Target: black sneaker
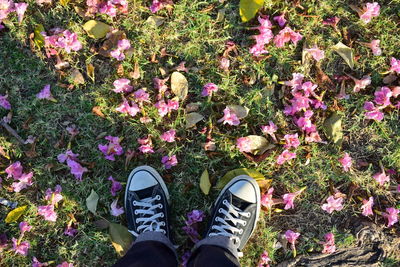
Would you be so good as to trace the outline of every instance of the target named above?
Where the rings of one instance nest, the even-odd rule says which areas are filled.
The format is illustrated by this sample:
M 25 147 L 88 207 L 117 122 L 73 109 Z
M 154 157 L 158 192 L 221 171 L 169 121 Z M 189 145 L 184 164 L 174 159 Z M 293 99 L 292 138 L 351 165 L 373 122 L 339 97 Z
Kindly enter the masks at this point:
M 226 236 L 231 238 L 240 251 L 243 249 L 255 229 L 258 219 L 260 211 L 260 190 L 256 181 L 252 178 L 246 175 L 241 175 L 236 177 L 227 184 L 220 193 L 219 196 L 214 204 L 212 215 L 206 237 L 219 236 Z
M 169 195 L 168 190 L 163 180 L 157 171 L 151 167 L 147 166 L 141 166 L 134 169 L 130 174 L 127 183 L 125 194 L 125 207 L 129 230 L 135 237 L 144 232 L 154 231 L 161 232 L 170 238 L 169 217 L 168 211 L 169 207 Z

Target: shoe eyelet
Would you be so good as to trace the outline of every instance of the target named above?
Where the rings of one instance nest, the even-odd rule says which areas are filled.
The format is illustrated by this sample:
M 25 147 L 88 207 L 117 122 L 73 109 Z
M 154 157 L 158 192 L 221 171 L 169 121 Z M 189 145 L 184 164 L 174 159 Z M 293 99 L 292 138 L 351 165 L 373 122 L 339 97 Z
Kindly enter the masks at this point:
M 161 216 L 159 217 L 164 218 L 164 213 L 161 213 Z
M 240 229 L 239 234 L 243 234 L 243 229 Z
M 247 225 L 247 222 L 245 220 L 242 225 L 245 226 Z
M 227 200 L 223 200 L 223 204 L 228 204 Z
M 164 226 L 165 226 L 165 222 L 161 222 L 161 225 Z
M 212 229 L 214 230 L 215 228 L 214 224 L 211 228 Z
M 166 231 L 164 230 L 162 230 L 163 234 L 166 234 Z
M 159 195 L 157 195 L 156 198 L 157 200 L 161 200 L 161 196 Z
M 134 214 L 137 215 L 138 215 L 137 210 L 135 210 Z
M 217 223 L 219 221 L 219 217 L 216 217 L 215 220 Z
M 251 212 L 248 212 L 247 215 L 248 218 L 252 217 L 251 216 Z
M 135 207 L 137 203 L 138 202 L 134 201 L 132 203 Z
M 163 205 L 162 204 L 158 204 L 159 209 L 160 208 L 163 208 Z
M 222 213 L 222 208 L 219 208 L 218 211 L 220 213 Z

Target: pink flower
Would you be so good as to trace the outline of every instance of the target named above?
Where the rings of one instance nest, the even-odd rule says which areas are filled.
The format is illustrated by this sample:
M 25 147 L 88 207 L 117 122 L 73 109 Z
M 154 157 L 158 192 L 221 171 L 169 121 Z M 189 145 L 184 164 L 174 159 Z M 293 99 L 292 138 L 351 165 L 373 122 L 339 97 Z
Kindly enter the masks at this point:
M 253 29 L 256 29 L 260 31 L 259 35 L 255 35 L 251 37 L 255 39 L 256 43 L 253 47 L 251 47 L 249 52 L 255 56 L 259 56 L 263 54 L 268 53 L 268 51 L 264 49 L 264 46 L 270 42 L 273 38 L 274 37 L 271 28 L 272 28 L 272 24 L 269 19 L 269 17 L 264 18 L 260 16 L 259 15 L 258 19 L 260 26 Z
M 176 166 L 178 162 L 176 156 L 174 155 L 170 156 L 163 156 L 161 162 L 164 165 L 165 169 L 171 169 L 172 166 Z
M 162 9 L 168 5 L 172 5 L 173 4 L 172 0 L 153 0 L 151 7 L 150 5 L 150 10 L 152 13 L 156 13 L 157 12 L 161 9 Z
M 173 110 L 177 110 L 179 107 L 179 102 L 175 100 L 168 100 L 167 103 L 163 100 L 159 100 L 155 105 L 155 106 L 158 110 L 159 115 L 162 117 L 163 117 L 168 114 Z
M 71 136 L 72 137 L 74 137 L 78 135 L 79 133 L 79 129 L 75 126 L 77 125 L 72 124 L 72 125 L 67 127 L 66 129 L 67 131 Z
M 39 99 L 44 99 L 53 100 L 54 98 L 51 93 L 50 90 L 50 84 L 46 84 L 48 85 L 43 86 L 45 87 L 35 96 Z
M 65 49 L 66 52 L 69 53 L 72 51 L 77 51 L 81 49 L 82 47 L 82 45 L 78 39 L 76 33 L 71 33 L 70 31 L 66 30 L 64 31 L 63 32 L 63 36 L 59 37 L 57 41 L 56 42 L 57 46 L 58 46 Z
M 373 211 L 372 208 L 374 204 L 374 198 L 371 196 L 368 201 L 364 199 L 362 200 L 363 204 L 361 208 L 362 208 L 363 212 L 362 210 L 362 215 L 366 216 L 373 215 Z
M 124 52 L 118 49 L 116 49 L 111 51 L 110 52 L 110 56 L 118 60 L 119 61 L 121 61 L 125 59 L 125 54 L 123 53 Z
M 121 39 L 123 40 L 119 40 L 117 45 L 117 49 L 111 51 L 110 53 L 111 57 L 112 57 L 118 60 L 119 61 L 121 61 L 125 59 L 125 56 L 124 51 L 130 49 L 131 45 L 130 46 L 130 41 L 126 39 Z
M 398 61 L 396 58 L 392 57 L 391 60 L 391 67 L 389 71 L 392 72 L 397 72 L 395 73 L 400 74 L 400 58 Z
M 294 209 L 294 201 L 295 197 L 297 197 L 300 193 L 304 191 L 304 189 L 298 191 L 297 192 L 284 194 L 282 198 L 284 202 L 285 206 L 284 208 L 285 210 L 290 209 Z
M 60 185 L 56 185 L 54 191 L 52 191 L 49 187 L 46 191 L 45 194 L 45 198 L 46 200 L 51 202 L 51 205 L 55 205 L 64 198 L 63 197 L 61 194 L 62 188 Z
M 334 234 L 332 233 L 328 233 L 324 235 L 325 242 L 321 244 L 323 244 L 323 249 L 322 253 L 326 254 L 330 254 L 336 251 L 335 241 Z
M 57 156 L 58 161 L 61 163 L 63 163 L 69 159 L 72 160 L 77 161 L 78 159 L 79 154 L 76 154 L 71 151 L 73 150 L 68 150 L 64 153 L 66 154 L 62 154 L 62 153 Z
M 325 143 L 327 142 L 323 142 L 318 132 L 312 132 L 310 133 L 306 136 L 305 141 L 309 143 L 313 142 L 320 143 Z
M 296 240 L 297 240 L 300 235 L 300 233 L 297 233 L 291 230 L 287 230 L 285 233 L 285 237 L 290 244 L 295 245 Z
M 268 253 L 269 252 L 265 251 L 261 254 L 260 259 L 258 265 L 258 267 L 268 267 L 270 266 L 269 263 L 271 260 L 269 257 Z
M 24 15 L 28 6 L 28 4 L 26 3 L 15 3 L 14 6 L 16 12 L 18 16 L 18 20 L 19 24 L 21 24 L 24 17 Z
M 271 121 L 269 121 L 269 125 L 261 126 L 261 129 L 264 134 L 267 135 L 267 134 L 271 136 L 276 143 L 277 141 L 275 134 L 276 130 L 277 132 L 278 127 Z
M 111 189 L 110 188 L 111 192 L 110 190 L 112 196 L 116 196 L 117 192 L 121 190 L 122 190 L 122 186 L 120 182 L 116 181 L 111 175 L 109 178 L 108 176 L 108 180 L 112 182 Z
M 141 109 L 139 107 L 136 103 L 132 103 L 132 105 L 130 105 L 129 101 L 124 98 L 123 101 L 115 110 L 119 112 L 124 114 L 128 114 L 133 117 L 137 115 L 138 111 L 139 113 Z
M 347 172 L 349 171 L 352 165 L 352 159 L 347 152 L 344 155 L 344 157 L 339 159 L 339 161 L 342 165 L 344 171 Z
M 28 224 L 28 223 L 23 221 L 23 222 L 20 223 L 19 226 L 21 233 L 22 234 L 26 233 L 24 232 L 29 232 L 32 228 L 33 227 Z
M 28 241 L 19 242 L 17 239 L 13 238 L 12 237 L 13 246 L 12 250 L 19 254 L 24 255 L 22 256 L 27 256 L 28 252 L 28 250 L 30 247 L 30 245 Z
M 286 149 L 287 150 L 285 150 L 278 156 L 277 160 L 277 164 L 280 165 L 284 164 L 285 162 L 290 160 L 296 158 L 296 153 L 293 153 Z
M 203 90 L 201 94 L 203 97 L 207 96 L 211 96 L 213 92 L 217 92 L 218 90 L 218 86 L 213 83 L 206 83 L 208 84 L 204 85 Z
M 226 72 L 228 72 L 229 71 L 230 61 L 229 59 L 225 57 L 221 57 L 219 60 L 219 68 L 225 71 Z
M 286 134 L 284 137 L 286 143 L 285 143 L 284 147 L 287 149 L 291 148 L 292 147 L 297 148 L 300 144 L 300 142 L 298 138 L 298 134 L 297 133 L 295 134 Z
M 390 180 L 390 176 L 385 174 L 385 172 L 381 172 L 379 173 L 375 173 L 377 174 L 373 175 L 373 178 L 378 182 L 380 186 L 383 186 L 385 182 L 389 182 Z
M 272 200 L 273 194 L 272 196 L 274 189 L 272 186 L 267 192 L 268 193 L 263 194 L 261 198 L 261 205 L 268 209 L 271 209 L 274 203 L 273 198 Z
M 379 15 L 380 11 L 380 7 L 378 3 L 376 2 L 372 2 L 374 3 L 367 3 L 366 5 L 360 13 L 360 18 L 364 23 L 368 23 L 371 21 L 372 17 L 376 17 Z
M 113 5 L 111 1 L 108 1 L 102 5 L 101 6 L 99 11 L 101 12 L 99 13 L 105 14 L 111 17 L 115 17 L 117 12 L 117 10 L 115 6 Z
M 286 20 L 284 17 L 285 14 L 284 13 L 280 14 L 282 15 L 276 16 L 272 19 L 277 22 L 280 27 L 283 28 L 285 25 L 287 21 Z
M 47 263 L 42 263 L 35 257 L 33 257 L 32 260 L 32 267 L 43 267 L 48 266 Z
M 82 179 L 83 173 L 88 171 L 88 169 L 84 167 L 83 167 L 77 162 L 73 160 L 69 160 L 68 158 L 67 163 L 67 164 L 70 169 L 72 175 L 74 175 L 77 180 L 81 181 Z
M 372 119 L 377 121 L 381 121 L 384 117 L 384 114 L 377 108 L 376 108 L 372 102 L 367 101 L 367 102 L 364 103 L 364 109 L 368 111 L 368 112 L 365 113 L 366 118 L 368 119 Z
M 390 98 L 391 98 L 393 94 L 390 88 L 389 88 L 385 86 L 383 87 L 381 87 L 381 89 L 375 92 L 375 98 L 374 100 L 377 104 L 382 105 L 385 107 L 389 105 L 391 105 Z
M 48 205 L 46 206 L 39 206 L 38 209 L 38 214 L 44 217 L 45 220 L 55 222 L 57 218 L 57 215 L 55 211 L 54 210 L 54 206 L 52 205 Z
M 322 205 L 322 209 L 329 213 L 330 215 L 334 210 L 339 211 L 343 209 L 343 203 L 342 205 L 343 199 L 344 198 L 340 197 L 336 199 L 335 198 L 334 196 L 329 196 L 327 199 L 327 203 L 326 203 Z
M 14 192 L 19 192 L 24 189 L 33 184 L 32 178 L 33 176 L 33 172 L 29 172 L 31 173 L 24 173 L 18 178 L 18 182 L 15 182 L 11 185 Z
M 174 142 L 175 140 L 176 131 L 173 129 L 170 130 L 165 132 L 159 137 L 162 139 L 162 140 L 170 143 Z
M 144 153 L 142 154 L 154 153 L 154 152 L 150 135 L 145 138 L 137 139 L 138 142 L 141 146 L 138 148 L 140 152 Z
M 387 227 L 389 227 L 393 225 L 397 222 L 398 222 L 398 215 L 400 211 L 400 210 L 393 207 L 389 207 L 391 208 L 386 208 L 386 212 L 382 212 L 383 216 L 384 217 L 388 220 L 388 224 Z
M 116 155 L 118 156 L 123 154 L 123 152 L 124 152 L 122 147 L 120 144 L 120 139 L 119 137 L 107 136 L 104 138 L 110 142 L 106 145 L 100 144 L 98 146 L 99 149 L 104 155 L 107 160 L 114 161 Z
M 70 225 L 68 224 L 63 234 L 69 236 L 74 237 L 78 232 L 78 230 L 74 228 Z
M 278 35 L 275 36 L 274 41 L 275 45 L 278 47 L 283 47 L 287 42 L 292 41 L 294 45 L 296 45 L 298 41 L 302 39 L 302 35 L 294 31 L 290 28 L 287 26 L 279 32 Z
M 149 99 L 149 95 L 144 89 L 140 89 L 136 91 L 135 90 L 134 95 L 136 102 L 141 103 L 146 102 L 150 102 Z
M 369 47 L 372 51 L 374 56 L 380 56 L 382 53 L 382 51 L 380 47 L 379 48 L 380 42 L 380 40 L 373 40 L 368 44 L 366 44 L 368 48 Z
M 110 214 L 113 216 L 117 217 L 118 216 L 124 213 L 124 211 L 123 207 L 118 207 L 117 205 L 118 199 L 116 199 L 112 202 L 111 207 Z
M 12 164 L 5 169 L 5 171 L 7 174 L 7 178 L 14 177 L 12 178 L 17 179 L 22 176 L 23 168 L 20 162 L 18 161 L 16 161 L 16 162 Z
M 305 51 L 311 54 L 311 55 L 317 62 L 321 60 L 325 57 L 324 52 L 324 51 L 319 49 L 316 44 L 313 48 L 305 49 Z
M 223 124 L 227 124 L 236 126 L 240 124 L 240 121 L 236 114 L 228 107 L 227 107 L 223 110 L 224 116 L 217 122 L 223 122 Z
M 250 138 L 246 137 L 241 137 L 236 140 L 236 145 L 240 152 L 246 152 L 248 153 L 252 151 L 251 142 Z
M 186 225 L 190 225 L 189 226 L 202 221 L 205 217 L 205 215 L 203 211 L 199 210 L 193 210 L 187 214 L 188 221 L 185 221 Z
M 117 44 L 117 48 L 122 51 L 124 51 L 130 49 L 131 47 L 130 41 L 127 39 L 121 39 L 123 40 L 119 40 Z
M 7 98 L 9 97 L 6 95 L 2 96 L 4 95 L 0 95 L 0 106 L 4 108 L 5 109 L 9 110 L 11 109 L 11 105 L 8 100 Z
M 369 76 L 365 76 L 361 79 L 360 80 L 356 79 L 355 78 L 350 76 L 350 78 L 352 78 L 355 83 L 355 85 L 353 89 L 353 92 L 358 92 L 362 89 L 364 89 L 369 85 L 371 84 L 371 77 Z
M 120 78 L 122 79 L 118 79 L 113 82 L 114 87 L 116 87 L 112 90 L 117 93 L 127 93 L 132 91 L 133 87 L 133 86 L 130 85 L 130 80 L 125 78 Z
M 153 79 L 154 88 L 158 90 L 161 95 L 163 95 L 168 89 L 168 88 L 165 84 L 168 80 L 169 78 L 164 79 L 154 78 Z

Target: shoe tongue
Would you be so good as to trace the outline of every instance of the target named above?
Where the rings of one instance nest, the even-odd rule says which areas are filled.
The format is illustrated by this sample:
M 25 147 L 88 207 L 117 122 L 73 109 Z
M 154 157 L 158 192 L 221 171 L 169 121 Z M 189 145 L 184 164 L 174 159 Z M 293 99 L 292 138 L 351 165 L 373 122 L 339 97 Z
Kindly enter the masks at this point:
M 149 187 L 141 190 L 135 191 L 135 193 L 139 199 L 139 200 L 142 199 L 152 197 L 154 196 L 156 190 L 156 186 L 152 186 L 154 187 Z
M 249 203 L 245 201 L 240 198 L 235 196 L 236 195 L 231 194 L 231 201 L 230 203 L 237 208 L 241 209 L 239 210 L 241 211 L 245 210 L 249 205 Z

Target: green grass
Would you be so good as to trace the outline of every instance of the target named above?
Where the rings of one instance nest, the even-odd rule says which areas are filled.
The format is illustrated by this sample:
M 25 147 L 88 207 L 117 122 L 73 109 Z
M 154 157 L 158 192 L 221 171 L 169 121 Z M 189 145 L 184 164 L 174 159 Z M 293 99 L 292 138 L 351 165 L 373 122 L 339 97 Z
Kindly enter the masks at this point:
M 0 144 L 10 159 L 0 156 L 0 171 L 13 162 L 20 159 L 25 169 L 34 171 L 34 186 L 19 193 L 10 192 L 7 188 L 10 183 L 2 172 L 3 184 L 0 197 L 15 200 L 29 208 L 22 218 L 34 227 L 25 237 L 31 244 L 28 257 L 16 256 L 10 251 L 4 251 L 0 261 L 1 266 L 27 266 L 34 255 L 42 262 L 72 262 L 77 266 L 109 266 L 118 258 L 110 242 L 107 231 L 96 228 L 93 223 L 98 218 L 89 213 L 85 206 L 85 199 L 93 188 L 100 196 L 98 213 L 111 221 L 126 224 L 125 217 L 116 218 L 109 215 L 109 206 L 113 199 L 109 192 L 110 184 L 106 179 L 111 175 L 124 184 L 131 168 L 144 164 L 152 165 L 168 178 L 168 185 L 172 198 L 172 217 L 177 244 L 183 244 L 179 249 L 180 254 L 191 247 L 182 229 L 186 213 L 194 209 L 209 210 L 219 190 L 213 188 L 209 196 L 204 196 L 197 185 L 203 169 L 208 169 L 213 184 L 228 171 L 240 167 L 254 168 L 272 180 L 277 196 L 308 186 L 305 192 L 295 201 L 296 209 L 270 214 L 263 214 L 256 232 L 244 251 L 243 266 L 254 266 L 263 251 L 267 249 L 274 264 L 292 257 L 291 252 L 276 248 L 276 243 L 287 228 L 302 233 L 297 246 L 299 255 L 319 251 L 322 247 L 318 243 L 326 232 L 334 231 L 339 248 L 356 245 L 353 229 L 347 229 L 344 220 L 360 216 L 360 200 L 355 197 L 346 200 L 344 210 L 329 215 L 319 207 L 330 194 L 329 187 L 333 186 L 348 194 L 352 183 L 358 186 L 356 193 L 365 198 L 369 193 L 379 199 L 376 209 L 382 211 L 389 206 L 400 205 L 399 201 L 385 189 L 378 188 L 371 176 L 379 170 L 379 160 L 388 169 L 400 170 L 400 131 L 398 110 L 386 112 L 384 121 L 377 123 L 364 120 L 363 102 L 373 99 L 373 91 L 382 84 L 383 72 L 387 71 L 390 56 L 400 57 L 398 50 L 400 11 L 400 1 L 381 1 L 381 15 L 365 26 L 349 6 L 351 1 L 320 0 L 301 3 L 304 9 L 294 7 L 291 1 L 266 1 L 263 13 L 274 17 L 286 9 L 289 25 L 305 37 L 297 46 L 287 45 L 282 49 L 269 45 L 270 59 L 255 61 L 247 51 L 254 41 L 249 37 L 257 32 L 250 29 L 257 22 L 241 23 L 238 11 L 239 1 L 193 1 L 183 0 L 176 3 L 171 14 L 164 10 L 156 14 L 165 18 L 164 24 L 155 29 L 147 23 L 150 1 L 131 1 L 129 14 L 117 16 L 114 20 L 101 14 L 97 18 L 125 32 L 134 49 L 133 57 L 122 62 L 124 77 L 134 70 L 135 61 L 140 65 L 141 78 L 132 82 L 136 89 L 146 87 L 154 100 L 153 77 L 162 77 L 159 67 L 170 70 L 184 60 L 190 72 L 185 74 L 189 82 L 189 96 L 178 111 L 163 119 L 158 116 L 155 108 L 147 104 L 146 111 L 154 121 L 146 125 L 140 124 L 138 117 L 129 118 L 113 111 L 120 101 L 120 96 L 111 91 L 113 81 L 118 78 L 116 62 L 93 53 L 91 48 L 99 47 L 100 41 L 88 38 L 81 26 L 86 21 L 75 12 L 73 6 L 85 4 L 70 3 L 66 8 L 57 3 L 50 8 L 38 6 L 31 1 L 23 24 L 18 26 L 14 14 L 7 24 L 8 31 L 0 33 L 0 94 L 8 93 L 13 108 L 11 125 L 24 139 L 31 135 L 37 137 L 36 156 L 31 158 L 26 155 L 29 145 L 21 145 L 2 129 L 0 136 Z M 278 137 L 297 132 L 297 128 L 283 113 L 282 87 L 277 81 L 289 80 L 293 72 L 307 73 L 307 80 L 317 82 L 315 70 L 300 63 L 303 42 L 310 46 L 315 43 L 327 53 L 320 66 L 328 76 L 351 74 L 357 77 L 370 73 L 373 79 L 372 86 L 357 94 L 352 94 L 352 83 L 347 84 L 347 92 L 352 96 L 347 100 L 336 100 L 340 85 L 333 91 L 326 92 L 324 100 L 328 105 L 328 111 L 318 111 L 316 123 L 323 138 L 322 122 L 332 112 L 335 101 L 343 116 L 344 140 L 341 150 L 330 144 L 302 144 L 297 150 L 298 158 L 282 166 L 276 165 L 276 157 L 283 149 L 278 145 L 265 160 L 259 163 L 250 162 L 235 147 L 236 138 L 253 134 L 261 134 L 259 127 L 272 119 L 279 127 Z M 78 33 L 83 49 L 65 58 L 85 75 L 85 84 L 70 90 L 62 86 L 68 83 L 68 74 L 57 72 L 54 67 L 55 61 L 46 59 L 43 51 L 29 49 L 29 35 L 39 23 L 47 30 L 59 26 Z M 138 148 L 136 140 L 151 133 L 156 149 L 163 148 L 164 153 L 134 157 L 126 168 L 123 155 L 113 162 L 105 160 L 97 148 L 105 135 L 122 136 L 124 150 Z M 36 213 L 36 207 L 45 204 L 44 193 L 47 188 L 53 188 L 57 184 L 62 185 L 64 200 L 57 209 L 58 218 L 56 223 L 45 222 Z M 58 163 L 56 156 L 70 147 L 89 169 L 81 182 L 77 182 L 65 165 Z M 245 105 L 251 112 L 238 127 L 225 126 L 217 123 L 225 106 L 231 104 Z M 352 46 L 358 59 L 355 70 L 351 70 L 330 47 L 343 39 L 346 33 L 353 42 Z M 184 107 L 189 102 L 201 102 L 199 112 L 207 118 L 194 129 L 185 130 Z M 239 55 L 231 58 L 230 73 L 225 73 L 218 68 L 218 57 L 222 55 L 227 40 L 236 42 Z M 217 148 L 216 153 L 207 153 L 201 148 L 207 137 L 199 130 L 211 126 Z M 209 81 L 219 85 L 220 89 L 210 102 L 199 96 L 202 86 Z M 344 174 L 337 160 L 343 151 L 348 151 L 355 161 L 352 171 Z M 380 39 L 384 55 L 376 57 L 358 42 L 368 42 L 373 39 Z M 68 214 L 73 214 L 77 220 L 79 233 L 73 238 L 62 235 L 69 218 Z M 176 128 L 179 141 L 172 144 L 165 144 L 159 141 L 159 134 L 171 128 Z M 162 169 L 161 156 L 168 153 L 177 155 L 179 164 L 170 171 Z M 51 84 L 56 103 L 36 99 L 35 95 L 47 84 Z M 339 24 L 340 33 L 321 24 L 322 19 L 336 15 L 342 19 Z M 18 223 L 6 224 L 1 220 L 0 233 L 6 232 L 9 238 L 18 236 Z M 65 127 L 74 123 L 81 132 L 70 143 Z M 86 76 L 86 63 L 95 65 L 95 83 Z M 99 106 L 106 117 L 102 119 L 92 113 L 93 106 Z M 394 266 L 399 259 L 386 259 L 386 266 Z M 223 9 L 225 13 L 224 19 L 217 21 L 218 13 Z M 10 209 L 0 206 L 2 219 Z M 384 219 L 375 215 L 374 221 L 384 225 Z M 160 57 L 161 48 L 166 48 L 168 56 Z M 154 53 L 159 63 L 153 63 L 149 60 Z M 368 166 L 359 166 L 356 161 L 366 161 Z M 6 115 L 4 109 L 0 109 L 0 118 Z M 309 163 L 305 155 L 311 155 Z

